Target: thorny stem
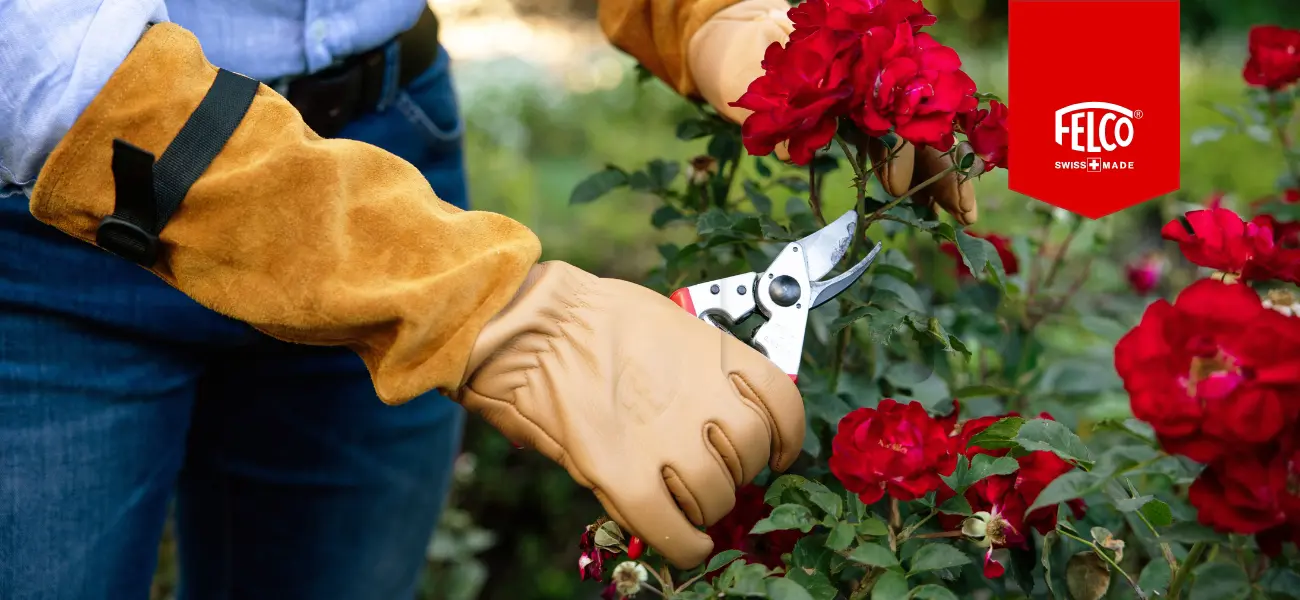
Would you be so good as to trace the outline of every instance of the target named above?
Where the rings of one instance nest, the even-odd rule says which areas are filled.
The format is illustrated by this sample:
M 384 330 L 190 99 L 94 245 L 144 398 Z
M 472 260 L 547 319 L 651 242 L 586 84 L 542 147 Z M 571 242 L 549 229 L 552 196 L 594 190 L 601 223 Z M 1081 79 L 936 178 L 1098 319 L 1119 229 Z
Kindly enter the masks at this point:
M 901 537 L 905 542 L 911 535 L 913 533 L 932 518 L 937 515 L 937 511 L 932 511 L 922 519 L 903 530 Z
M 897 552 L 899 543 L 899 534 L 902 527 L 902 520 L 899 501 L 895 498 L 891 498 L 890 503 L 890 509 L 891 515 L 889 529 L 889 538 L 890 548 L 892 552 Z
M 1120 574 L 1121 574 L 1132 588 L 1136 596 L 1140 600 L 1147 600 L 1148 597 L 1146 593 L 1142 591 L 1137 581 L 1130 575 L 1113 559 L 1094 543 L 1072 534 L 1065 530 L 1058 527 L 1056 531 L 1060 534 L 1088 546 L 1093 552 L 1104 560 Z
M 930 539 L 945 538 L 960 537 L 964 535 L 961 531 L 957 530 L 947 531 L 923 534 L 921 535 L 915 536 L 915 539 Z
M 810 190 L 809 201 L 812 212 L 819 226 L 824 227 L 827 223 L 823 213 L 817 178 L 816 167 L 815 162 L 810 162 L 809 169 L 809 184 Z
M 865 239 L 864 224 L 864 217 L 866 206 L 866 188 L 867 180 L 865 176 L 866 151 L 860 147 L 855 151 L 838 135 L 835 139 L 845 153 L 854 170 L 857 195 L 856 211 L 857 221 L 848 256 L 850 263 L 857 260 L 857 255 L 860 250 L 861 240 Z M 828 391 L 833 394 L 837 391 L 840 375 L 852 332 L 852 327 L 845 327 L 839 334 L 832 361 Z M 850 308 L 846 298 L 840 301 L 840 317 L 844 316 Z
M 1196 542 L 1189 551 L 1182 564 L 1175 572 L 1170 585 L 1168 597 L 1172 600 L 1178 600 L 1180 594 L 1189 574 L 1204 553 L 1207 546 L 1205 542 Z
M 879 568 L 871 568 L 859 582 L 858 586 L 850 597 L 850 600 L 863 600 L 868 597 L 873 588 L 876 581 L 880 575 L 884 573 L 884 570 Z
M 910 189 L 900 196 L 876 210 L 867 219 L 866 225 L 868 225 L 882 219 L 887 211 L 893 208 L 923 189 L 935 183 L 959 169 L 958 165 L 952 164 L 945 169 Z

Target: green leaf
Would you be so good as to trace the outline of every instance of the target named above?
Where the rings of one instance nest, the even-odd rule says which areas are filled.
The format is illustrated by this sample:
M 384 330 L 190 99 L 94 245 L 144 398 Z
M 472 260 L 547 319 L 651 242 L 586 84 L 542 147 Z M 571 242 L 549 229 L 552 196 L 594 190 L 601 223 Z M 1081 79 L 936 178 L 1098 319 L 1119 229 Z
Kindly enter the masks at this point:
M 953 392 L 953 396 L 957 398 L 987 397 L 1002 396 L 1013 396 L 1018 393 L 1016 390 L 998 386 L 982 384 L 963 387 Z
M 924 302 L 914 288 L 903 281 L 888 275 L 878 274 L 871 279 L 872 299 L 872 304 L 888 304 L 885 298 L 892 300 L 896 299 L 896 304 L 909 311 L 924 312 L 926 307 Z M 881 295 L 882 291 L 887 293 Z
M 895 554 L 886 548 L 880 545 L 872 543 L 865 543 L 853 549 L 848 558 L 853 561 L 858 563 L 876 567 L 890 567 L 899 566 L 899 562 Z
M 909 576 L 918 573 L 952 568 L 969 564 L 971 561 L 968 555 L 955 547 L 944 543 L 930 543 L 921 547 L 912 557 L 910 563 Z
M 1172 512 L 1168 504 L 1158 499 L 1152 499 L 1143 506 L 1140 511 L 1153 526 L 1160 527 L 1169 526 L 1173 521 Z
M 627 186 L 629 182 L 629 177 L 627 173 L 620 169 L 611 165 L 581 181 L 573 190 L 569 201 L 570 205 L 589 203 L 596 200 L 617 188 Z
M 889 365 L 883 376 L 886 381 L 895 387 L 910 388 L 917 384 L 925 381 L 934 375 L 934 370 L 930 365 L 914 362 L 900 362 Z
M 976 447 L 991 449 L 1012 448 L 1017 445 L 1014 439 L 1025 420 L 1019 417 L 1006 417 L 995 422 L 985 429 L 971 438 L 967 448 Z
M 805 533 L 809 532 L 817 522 L 808 507 L 796 504 L 783 504 L 774 508 L 769 516 L 757 522 L 750 532 L 752 534 L 761 534 L 781 530 L 798 530 Z
M 871 600 L 906 600 L 908 595 L 908 586 L 905 575 L 895 570 L 889 570 L 882 574 L 876 581 L 872 589 Z
M 1190 589 L 1189 600 L 1238 600 L 1246 598 L 1250 590 L 1250 585 L 1247 575 L 1238 565 L 1220 562 L 1202 564 L 1193 571 L 1194 580 Z
M 1147 502 L 1153 500 L 1153 496 L 1149 495 L 1125 498 L 1121 497 L 1114 500 L 1113 504 L 1117 511 L 1128 513 L 1137 511 L 1143 507 Z
M 766 579 L 767 597 L 773 600 L 814 600 L 813 598 L 805 588 L 794 581 L 787 578 Z
M 953 514 L 965 516 L 970 516 L 974 512 L 964 495 L 956 495 L 944 502 L 938 509 L 941 512 L 948 514 Z
M 706 566 L 704 573 L 712 572 L 723 567 L 744 555 L 741 550 L 730 549 L 719 553 L 709 560 Z
M 1000 258 L 995 247 L 987 240 L 972 236 L 962 230 L 956 232 L 955 241 L 964 263 L 968 268 L 973 276 L 978 278 L 984 273 L 986 268 L 993 270 L 1000 276 L 1004 273 Z
M 773 204 L 772 200 L 760 190 L 755 182 L 751 180 L 746 180 L 743 184 L 743 188 L 746 196 L 753 205 L 757 213 L 766 215 L 771 213 Z
M 1144 567 L 1139 575 L 1138 583 L 1141 588 L 1145 590 L 1166 590 L 1171 583 L 1172 575 L 1170 568 L 1169 563 L 1162 559 L 1158 558 L 1152 560 Z
M 707 148 L 708 154 L 721 161 L 728 161 L 734 159 L 741 150 L 740 140 L 732 131 L 724 131 L 716 134 L 710 141 Z
M 841 497 L 821 483 L 793 474 L 781 475 L 768 489 L 765 495 L 765 500 L 772 498 L 788 498 L 789 496 L 781 495 L 785 490 L 796 489 L 804 493 L 813 504 L 835 519 L 842 517 L 843 501 Z M 773 497 L 774 493 L 779 495 Z
M 970 486 L 988 477 L 998 475 L 1008 475 L 1017 471 L 1019 466 L 1017 460 L 1009 456 L 995 457 L 985 454 L 977 454 L 971 461 L 970 466 L 965 479 L 962 483 L 962 488 L 958 493 L 964 492 Z
M 827 574 L 819 571 L 810 572 L 805 569 L 794 569 L 785 575 L 785 579 L 791 580 L 800 586 L 815 600 L 835 600 L 838 595 L 837 590 Z
M 764 580 L 770 571 L 762 564 L 734 561 L 718 578 L 717 591 L 733 596 L 764 596 L 768 592 Z
M 651 225 L 657 229 L 661 229 L 670 223 L 684 218 L 681 212 L 671 206 L 666 205 L 658 208 L 651 216 Z
M 884 521 L 874 516 L 865 519 L 858 523 L 857 530 L 859 534 L 867 536 L 879 537 L 888 535 L 888 528 Z
M 651 189 L 657 192 L 663 192 L 669 188 L 680 172 L 680 164 L 674 161 L 665 161 L 661 159 L 655 159 L 648 163 L 646 171 L 649 177 L 651 184 Z
M 1161 531 L 1161 535 L 1166 541 L 1187 544 L 1193 544 L 1199 542 L 1226 544 L 1230 541 L 1227 536 L 1195 522 L 1186 521 L 1177 523 Z
M 1051 566 L 1052 562 L 1052 551 L 1060 536 L 1055 530 L 1048 532 L 1043 539 L 1040 562 L 1044 568 L 1044 579 L 1048 589 L 1049 597 L 1054 598 L 1059 595 L 1054 586 Z
M 848 548 L 853 541 L 855 536 L 854 524 L 847 522 L 840 522 L 835 525 L 826 541 L 826 547 L 831 550 L 838 551 Z
M 756 170 L 760 177 L 769 178 L 773 175 L 771 169 L 767 164 L 766 160 L 762 157 L 755 157 L 754 165 Z
M 1219 125 L 1209 125 L 1195 130 L 1191 132 L 1189 141 L 1192 146 L 1199 146 L 1203 144 L 1220 140 L 1228 133 L 1229 129 L 1227 126 Z
M 1260 588 L 1266 592 L 1291 598 L 1300 598 L 1300 574 L 1293 570 L 1279 566 L 1270 569 L 1261 576 L 1259 582 Z
M 1066 460 L 1090 467 L 1093 463 L 1091 452 L 1077 435 L 1066 426 L 1054 420 L 1038 418 L 1027 421 L 1019 428 L 1015 440 L 1021 447 L 1031 451 L 1051 451 Z
M 713 129 L 712 122 L 702 119 L 690 119 L 679 123 L 676 129 L 676 136 L 679 140 L 688 141 L 704 137 L 710 134 Z
M 958 597 L 946 588 L 940 585 L 932 584 L 925 584 L 912 589 L 908 597 L 911 599 L 924 600 L 958 600 Z
M 833 320 L 827 326 L 830 334 L 836 334 L 856 321 L 876 315 L 880 313 L 880 309 L 874 306 L 859 306 L 848 313 Z
M 1039 508 L 1054 505 L 1091 494 L 1101 489 L 1107 479 L 1088 472 L 1075 470 L 1068 472 L 1049 483 L 1033 502 L 1025 513 L 1029 513 Z

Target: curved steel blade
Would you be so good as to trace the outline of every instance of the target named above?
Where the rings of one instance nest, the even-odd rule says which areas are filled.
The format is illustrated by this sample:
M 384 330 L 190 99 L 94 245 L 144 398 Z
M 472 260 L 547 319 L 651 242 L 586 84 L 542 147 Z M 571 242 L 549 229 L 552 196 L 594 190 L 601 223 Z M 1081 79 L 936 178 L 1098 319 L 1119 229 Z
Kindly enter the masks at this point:
M 877 242 L 866 257 L 840 275 L 825 281 L 812 282 L 811 286 L 812 298 L 811 308 L 815 308 L 835 297 L 849 287 L 863 275 L 870 264 L 881 250 L 882 244 Z
M 851 210 L 819 230 L 795 242 L 803 248 L 805 261 L 810 281 L 816 281 L 827 275 L 842 258 L 849 248 L 856 228 L 857 216 L 855 210 Z

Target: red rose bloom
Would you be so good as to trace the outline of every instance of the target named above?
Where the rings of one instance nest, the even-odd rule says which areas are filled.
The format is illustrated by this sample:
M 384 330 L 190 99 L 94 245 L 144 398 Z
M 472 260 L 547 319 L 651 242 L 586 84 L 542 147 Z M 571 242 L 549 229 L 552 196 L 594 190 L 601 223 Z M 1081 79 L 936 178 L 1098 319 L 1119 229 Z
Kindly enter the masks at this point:
M 1007 475 L 996 475 L 983 479 L 966 490 L 964 496 L 974 512 L 985 512 L 1003 520 L 1006 526 L 998 529 L 998 535 L 991 542 L 990 553 L 985 562 L 985 576 L 992 578 L 1000 577 L 1005 568 L 991 558 L 991 549 L 1007 547 L 1027 547 L 1030 527 L 1044 534 L 1056 528 L 1058 506 L 1042 507 L 1026 515 L 1026 510 L 1050 482 L 1073 469 L 1071 465 L 1052 452 L 1034 451 L 1017 458 L 1019 470 Z M 1010 449 L 989 449 L 969 446 L 970 439 L 1000 419 L 1018 415 L 1014 412 L 1005 415 L 983 417 L 964 422 L 954 429 L 951 438 L 954 450 L 972 458 L 977 455 L 1006 456 Z M 947 529 L 957 529 L 965 518 L 958 515 L 939 514 L 940 523 Z M 1076 518 L 1082 518 L 1087 505 L 1077 499 L 1067 503 Z M 937 494 L 937 503 L 942 503 L 953 497 L 954 491 L 944 485 Z M 1040 418 L 1052 419 L 1050 415 L 1043 413 Z
M 1018 260 L 1011 247 L 1011 240 L 996 234 L 987 234 L 983 235 L 967 232 L 971 235 L 989 241 L 994 247 L 1001 261 L 1006 275 L 1013 275 L 1018 273 Z M 956 261 L 957 276 L 962 279 L 967 279 L 972 277 L 970 270 L 965 264 L 955 243 L 951 242 L 944 242 L 940 247 L 941 251 L 950 256 Z
M 782 554 L 792 552 L 796 543 L 804 534 L 797 530 L 781 530 L 753 536 L 749 533 L 757 522 L 770 515 L 773 509 L 764 502 L 765 489 L 751 483 L 738 489 L 733 510 L 706 530 L 714 544 L 713 556 L 727 550 L 735 549 L 746 553 L 751 562 L 760 562 L 772 569 L 783 567 Z
M 1272 230 L 1275 244 L 1278 247 L 1288 250 L 1300 249 L 1300 221 L 1292 221 L 1284 222 L 1278 221 L 1273 215 L 1265 214 L 1254 218 L 1251 222 L 1261 226 L 1265 226 Z
M 1292 30 L 1271 26 L 1257 26 L 1251 29 L 1248 40 L 1249 58 L 1243 70 L 1243 77 L 1248 84 L 1278 90 L 1300 80 L 1300 30 Z
M 1152 291 L 1158 283 L 1164 270 L 1165 261 L 1162 255 L 1152 253 L 1126 265 L 1126 277 L 1131 290 L 1140 295 L 1146 295 Z
M 1222 532 L 1245 534 L 1255 534 L 1286 523 L 1287 516 L 1283 506 L 1283 496 L 1287 493 L 1288 461 L 1282 456 L 1269 457 L 1260 452 L 1246 452 L 1234 451 L 1211 463 L 1199 476 L 1189 489 L 1189 500 L 1197 509 L 1199 522 Z
M 1257 220 L 1247 223 L 1231 210 L 1218 208 L 1192 211 L 1185 215 L 1191 231 L 1179 220 L 1175 219 L 1164 226 L 1161 233 L 1165 239 L 1177 242 L 1184 256 L 1195 264 L 1238 276 L 1247 280 L 1281 279 L 1293 282 L 1300 273 L 1300 252 L 1277 247 L 1274 240 L 1274 233 L 1268 222 Z
M 1152 425 L 1164 449 L 1203 462 L 1211 462 L 1230 450 L 1237 451 L 1244 445 L 1267 443 L 1295 421 L 1300 403 L 1295 399 L 1300 392 L 1300 321 L 1264 307 L 1258 295 L 1248 286 L 1208 280 L 1197 281 L 1181 292 L 1173 305 L 1162 299 L 1149 306 L 1138 325 L 1119 341 L 1115 350 L 1115 366 L 1129 394 L 1134 416 Z
M 996 167 L 1008 168 L 1008 106 L 995 100 L 990 102 L 990 109 L 979 109 L 961 114 L 958 118 L 958 122 L 975 152 L 984 163 L 986 172 Z
M 927 413 L 920 403 L 901 404 L 886 397 L 875 409 L 865 408 L 858 409 L 845 416 L 838 424 L 838 430 L 832 442 L 832 455 L 829 461 L 829 469 L 849 491 L 857 494 L 864 503 L 871 504 L 881 499 L 886 492 L 898 500 L 914 500 L 942 486 L 941 476 L 951 474 L 956 466 L 956 456 L 951 447 L 944 427 Z
M 810 36 L 783 46 L 775 42 L 768 48 L 762 64 L 765 73 L 751 84 L 744 95 L 729 105 L 754 111 L 742 125 L 742 139 L 747 151 L 752 155 L 761 156 L 770 154 L 780 142 L 788 140 L 791 160 L 800 165 L 808 164 L 818 150 L 830 143 L 838 127 L 838 106 L 847 101 L 852 92 L 847 79 L 847 63 L 835 60 L 836 46 L 833 33 L 828 31 L 823 35 Z
M 827 29 L 843 34 L 846 47 L 859 40 L 863 34 L 874 27 L 892 27 L 901 22 L 908 22 L 915 32 L 937 22 L 937 18 L 925 8 L 922 3 L 915 0 L 807 0 L 792 8 L 787 12 L 794 28 L 790 40 L 797 40 L 822 30 Z
M 956 51 L 937 42 L 927 33 L 914 33 L 911 23 L 903 22 L 890 28 L 879 27 L 869 30 L 862 38 L 862 54 L 853 66 L 853 86 L 855 94 L 851 116 L 861 130 L 871 136 L 881 136 L 891 131 L 913 144 L 931 146 L 941 151 L 948 151 L 954 144 L 954 120 L 957 114 L 971 111 L 978 106 L 975 83 L 961 69 L 961 60 Z

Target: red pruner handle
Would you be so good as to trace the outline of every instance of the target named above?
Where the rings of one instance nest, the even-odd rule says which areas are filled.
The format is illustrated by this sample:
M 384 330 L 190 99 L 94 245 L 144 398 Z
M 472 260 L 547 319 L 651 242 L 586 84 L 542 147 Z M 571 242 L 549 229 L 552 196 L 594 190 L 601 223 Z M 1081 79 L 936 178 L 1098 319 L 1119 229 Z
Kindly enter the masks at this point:
M 697 316 L 691 296 L 688 288 L 680 288 L 672 293 L 668 298 L 692 315 Z

